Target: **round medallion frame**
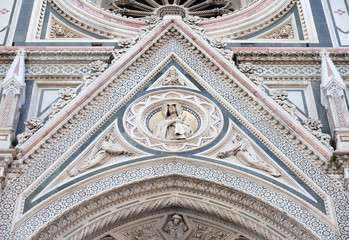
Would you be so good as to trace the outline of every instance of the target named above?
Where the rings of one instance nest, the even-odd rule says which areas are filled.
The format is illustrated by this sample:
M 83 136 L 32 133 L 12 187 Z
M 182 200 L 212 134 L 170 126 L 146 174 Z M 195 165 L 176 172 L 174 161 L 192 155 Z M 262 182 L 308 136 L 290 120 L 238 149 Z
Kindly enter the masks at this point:
M 160 90 L 141 97 L 132 103 L 125 112 L 123 119 L 124 127 L 128 136 L 141 145 L 147 148 L 158 151 L 167 152 L 182 152 L 191 151 L 205 146 L 215 140 L 221 131 L 223 126 L 223 116 L 219 108 L 211 101 L 207 98 L 199 94 L 184 90 L 168 91 Z M 157 137 L 153 134 L 153 127 L 163 119 L 161 111 L 162 105 L 170 103 L 180 105 L 194 133 L 193 135 L 183 139 L 170 140 Z

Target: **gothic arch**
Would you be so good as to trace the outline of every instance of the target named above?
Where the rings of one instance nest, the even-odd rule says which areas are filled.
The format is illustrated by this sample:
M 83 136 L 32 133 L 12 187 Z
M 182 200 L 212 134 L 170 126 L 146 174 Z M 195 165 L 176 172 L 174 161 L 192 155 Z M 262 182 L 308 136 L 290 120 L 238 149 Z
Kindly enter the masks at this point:
M 86 201 L 77 204 L 63 214 L 58 215 L 35 235 L 33 239 L 88 239 L 102 234 L 133 219 L 135 220 L 162 211 L 174 212 L 177 207 L 182 213 L 188 210 L 209 216 L 220 224 L 233 227 L 248 236 L 264 239 L 271 237 L 275 239 L 317 239 L 309 230 L 282 211 L 255 197 L 232 188 L 205 180 L 176 174 L 144 180 L 113 189 L 100 195 L 95 196 Z

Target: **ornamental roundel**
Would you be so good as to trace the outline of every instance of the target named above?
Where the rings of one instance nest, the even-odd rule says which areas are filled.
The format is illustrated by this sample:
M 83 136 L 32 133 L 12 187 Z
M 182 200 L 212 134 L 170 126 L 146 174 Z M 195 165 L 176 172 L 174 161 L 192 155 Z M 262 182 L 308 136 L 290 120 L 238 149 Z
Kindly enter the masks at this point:
M 217 106 L 210 100 L 200 95 L 187 91 L 159 91 L 147 95 L 140 98 L 131 104 L 125 112 L 123 124 L 127 134 L 135 141 L 145 147 L 153 150 L 165 152 L 191 151 L 205 146 L 215 140 L 221 131 L 223 126 L 223 117 L 221 112 Z

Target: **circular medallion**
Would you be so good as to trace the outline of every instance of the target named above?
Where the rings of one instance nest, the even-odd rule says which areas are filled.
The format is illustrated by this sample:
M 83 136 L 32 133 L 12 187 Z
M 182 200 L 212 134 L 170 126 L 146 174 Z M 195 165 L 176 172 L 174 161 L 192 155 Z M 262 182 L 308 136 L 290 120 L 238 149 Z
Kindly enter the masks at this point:
M 219 134 L 223 126 L 223 119 L 222 114 L 218 107 L 212 102 L 203 96 L 187 91 L 175 91 L 171 92 L 165 91 L 159 91 L 140 98 L 129 106 L 124 115 L 124 127 L 128 135 L 134 140 L 145 147 L 158 151 L 169 152 L 188 151 L 200 148 L 212 142 Z

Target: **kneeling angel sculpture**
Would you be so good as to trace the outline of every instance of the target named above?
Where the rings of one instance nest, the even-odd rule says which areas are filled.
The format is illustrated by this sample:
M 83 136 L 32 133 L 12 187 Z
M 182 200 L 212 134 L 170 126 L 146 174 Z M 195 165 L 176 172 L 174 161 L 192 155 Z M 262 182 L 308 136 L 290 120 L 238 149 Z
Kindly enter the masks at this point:
M 241 135 L 237 133 L 233 133 L 232 138 L 232 147 L 228 150 L 223 152 L 219 152 L 217 156 L 217 157 L 222 159 L 225 158 L 229 157 L 229 153 L 233 153 L 234 157 L 235 155 L 239 161 L 248 166 L 268 172 L 271 176 L 277 177 L 281 176 L 281 175 L 278 170 L 274 168 L 268 164 L 263 160 L 256 157 L 255 152 L 250 144 L 246 139 L 242 139 Z
M 94 146 L 87 162 L 82 163 L 80 166 L 75 167 L 69 171 L 69 175 L 72 177 L 78 175 L 78 174 L 98 165 L 102 163 L 108 155 L 121 155 L 132 156 L 133 154 L 122 149 L 120 145 L 116 143 L 115 142 L 116 138 L 113 133 L 108 133 L 110 134 L 106 135 L 104 139 L 103 138 L 97 142 Z

